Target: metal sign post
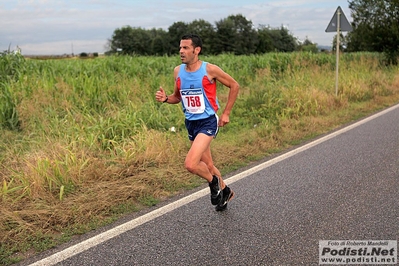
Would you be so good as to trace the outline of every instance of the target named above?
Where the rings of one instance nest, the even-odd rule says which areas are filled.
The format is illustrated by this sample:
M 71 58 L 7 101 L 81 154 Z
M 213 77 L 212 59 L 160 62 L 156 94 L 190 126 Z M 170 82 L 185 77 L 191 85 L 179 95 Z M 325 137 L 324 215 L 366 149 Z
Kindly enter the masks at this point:
M 340 6 L 339 6 L 333 16 L 326 30 L 326 32 L 337 32 L 336 49 L 336 79 L 335 94 L 337 97 L 338 93 L 338 88 L 339 68 L 339 59 L 340 37 L 340 32 L 347 31 L 352 31 L 352 27 L 345 16 Z
M 337 30 L 336 47 L 336 82 L 335 91 L 335 95 L 338 96 L 338 89 L 339 71 L 339 59 L 340 41 L 340 14 L 341 16 L 340 10 L 337 10 Z

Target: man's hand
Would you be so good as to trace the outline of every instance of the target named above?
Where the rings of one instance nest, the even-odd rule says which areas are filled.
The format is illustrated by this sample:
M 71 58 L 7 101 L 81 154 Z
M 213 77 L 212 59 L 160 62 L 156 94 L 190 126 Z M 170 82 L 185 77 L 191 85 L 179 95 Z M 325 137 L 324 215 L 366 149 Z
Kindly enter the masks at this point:
M 229 115 L 225 114 L 222 114 L 221 118 L 219 120 L 218 126 L 221 127 L 222 127 L 229 123 Z
M 160 87 L 158 91 L 156 93 L 155 97 L 158 102 L 164 102 L 167 98 L 167 97 L 166 93 L 162 87 Z

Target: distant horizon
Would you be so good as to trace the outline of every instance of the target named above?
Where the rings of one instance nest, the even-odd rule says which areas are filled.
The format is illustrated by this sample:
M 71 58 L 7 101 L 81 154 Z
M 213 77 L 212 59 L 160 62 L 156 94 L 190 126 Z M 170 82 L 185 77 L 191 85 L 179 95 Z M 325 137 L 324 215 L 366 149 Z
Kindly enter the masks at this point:
M 89 55 L 92 54 L 98 53 L 98 55 L 105 55 L 106 52 L 83 52 L 77 53 L 71 54 L 73 53 L 54 54 L 23 54 L 21 51 L 21 54 L 25 57 L 41 57 L 39 56 L 45 57 L 50 56 L 48 57 L 54 56 L 59 57 L 67 55 L 75 56 L 79 56 L 83 53 L 85 53 Z M 332 46 L 324 45 L 317 45 L 317 48 L 320 50 L 325 50 L 330 51 L 332 50 Z M 14 52 L 16 51 L 12 51 L 10 52 Z M 173 56 L 172 54 L 171 56 Z M 177 57 L 177 54 L 176 55 Z

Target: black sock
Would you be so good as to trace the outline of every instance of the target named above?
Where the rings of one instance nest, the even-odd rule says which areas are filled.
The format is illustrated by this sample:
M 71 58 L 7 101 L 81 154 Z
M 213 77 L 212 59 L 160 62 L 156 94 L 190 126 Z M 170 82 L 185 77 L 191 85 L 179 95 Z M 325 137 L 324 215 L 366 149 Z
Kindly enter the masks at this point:
M 218 177 L 214 175 L 213 176 L 212 182 L 210 182 L 211 184 L 216 185 L 218 182 Z

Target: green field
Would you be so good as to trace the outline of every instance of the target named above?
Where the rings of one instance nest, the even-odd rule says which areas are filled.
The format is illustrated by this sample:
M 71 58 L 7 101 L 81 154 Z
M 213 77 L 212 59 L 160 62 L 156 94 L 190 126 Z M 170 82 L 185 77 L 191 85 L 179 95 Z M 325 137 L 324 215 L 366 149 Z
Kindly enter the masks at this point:
M 161 85 L 170 94 L 173 89 L 173 68 L 180 63 L 179 57 L 110 57 L 90 59 L 39 60 L 27 59 L 17 56 L 3 55 L 0 64 L 0 264 L 9 264 L 68 240 L 74 235 L 83 233 L 116 220 L 123 215 L 155 204 L 178 193 L 203 185 L 203 180 L 188 173 L 183 167 L 184 159 L 189 147 L 180 105 L 161 104 L 155 101 L 155 93 Z M 385 67 L 381 54 L 370 53 L 342 54 L 340 58 L 339 91 L 335 96 L 335 55 L 303 53 L 273 54 L 250 56 L 221 55 L 201 58 L 220 66 L 241 84 L 240 94 L 230 117 L 230 124 L 222 130 L 212 145 L 215 162 L 224 175 L 252 162 L 352 121 L 399 102 L 399 67 Z M 219 100 L 223 106 L 227 99 L 228 89 L 219 85 Z M 175 126 L 176 132 L 170 131 Z

